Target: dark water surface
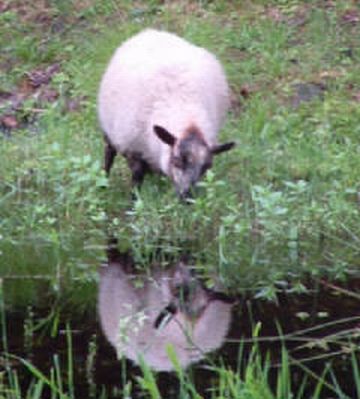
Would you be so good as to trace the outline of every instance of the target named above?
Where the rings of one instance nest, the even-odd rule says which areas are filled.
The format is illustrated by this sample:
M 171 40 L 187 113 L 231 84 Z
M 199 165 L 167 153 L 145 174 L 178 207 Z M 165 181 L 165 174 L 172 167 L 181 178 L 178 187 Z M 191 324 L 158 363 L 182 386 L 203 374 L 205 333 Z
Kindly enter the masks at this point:
M 143 276 L 134 270 L 131 258 L 116 252 L 109 253 L 108 265 L 101 267 L 99 284 L 80 282 L 78 289 L 88 293 L 91 305 L 81 308 L 74 306 L 70 298 L 55 298 L 49 294 L 48 281 L 40 279 L 36 282 L 45 299 L 36 306 L 13 308 L 7 301 L 7 293 L 17 289 L 25 282 L 17 279 L 3 279 L 8 353 L 28 360 L 47 375 L 54 362 L 54 356 L 59 356 L 65 388 L 68 379 L 66 365 L 71 335 L 74 368 L 75 396 L 79 398 L 99 397 L 102 391 L 106 391 L 108 397 L 123 397 L 122 388 L 129 380 L 133 382 L 133 397 L 144 397 L 136 386 L 136 376 L 141 376 L 142 372 L 136 364 L 136 350 L 145 353 L 145 358 L 157 371 L 157 379 L 163 398 L 176 398 L 179 391 L 179 383 L 175 374 L 170 369 L 172 365 L 155 357 L 164 355 L 156 336 L 165 337 L 171 341 L 180 354 L 180 363 L 187 366 L 196 389 L 204 397 L 212 397 L 208 390 L 216 384 L 216 375 L 205 365 L 221 364 L 242 372 L 255 341 L 253 334 L 256 325 L 261 325 L 257 341 L 262 355 L 268 354 L 272 366 L 270 379 L 274 376 L 281 358 L 281 346 L 285 345 L 290 356 L 293 387 L 294 393 L 303 379 L 305 366 L 320 377 L 327 364 L 331 363 L 341 389 L 351 398 L 357 398 L 349 352 L 352 344 L 359 344 L 360 328 L 360 280 L 353 280 L 342 286 L 322 280 L 307 283 L 309 290 L 306 294 L 279 293 L 277 302 L 270 302 L 245 295 L 237 298 L 229 298 L 218 289 L 209 291 L 197 279 L 184 262 L 179 262 L 165 271 L 160 269 L 151 276 Z M 119 326 L 119 319 L 128 317 L 129 303 L 135 306 L 137 316 L 146 313 L 145 322 L 130 324 L 129 340 L 117 341 L 115 327 Z M 197 344 L 189 348 L 191 355 L 182 354 L 180 347 L 185 341 L 177 327 L 189 318 L 198 329 L 192 342 Z M 19 360 L 11 359 L 12 367 L 18 371 L 24 388 L 30 383 L 30 374 Z M 121 341 L 121 351 L 134 360 L 117 359 L 115 345 Z M 316 381 L 309 376 L 307 385 L 309 394 L 313 391 Z M 334 397 L 333 392 L 323 389 L 323 398 Z M 240 361 L 239 356 L 240 342 L 243 349 Z

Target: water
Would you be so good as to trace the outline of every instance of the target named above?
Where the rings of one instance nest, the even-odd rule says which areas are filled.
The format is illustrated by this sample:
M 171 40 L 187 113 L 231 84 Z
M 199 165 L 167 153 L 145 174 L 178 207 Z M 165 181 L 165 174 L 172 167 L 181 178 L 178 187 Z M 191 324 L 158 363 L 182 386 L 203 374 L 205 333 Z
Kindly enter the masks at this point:
M 308 281 L 309 292 L 302 294 L 279 293 L 277 303 L 254 298 L 249 294 L 231 299 L 223 293 L 220 286 L 210 289 L 206 288 L 186 262 L 181 260 L 166 268 L 153 267 L 151 275 L 142 273 L 134 267 L 130 254 L 120 254 L 113 245 L 107 251 L 108 261 L 99 268 L 98 284 L 92 281 L 76 281 L 78 294 L 86 295 L 86 306 L 78 306 L 76 297 L 66 297 L 67 290 L 55 297 L 50 279 L 3 279 L 5 305 L 7 352 L 28 360 L 47 375 L 55 357 L 59 357 L 64 387 L 68 382 L 67 364 L 70 337 L 73 350 L 72 355 L 76 397 L 98 397 L 104 389 L 109 397 L 123 397 L 122 388 L 130 380 L 134 386 L 133 397 L 145 397 L 136 386 L 136 377 L 143 375 L 137 363 L 139 352 L 153 369 L 158 371 L 158 385 L 164 398 L 178 397 L 179 382 L 166 355 L 165 342 L 170 342 L 177 353 L 180 364 L 188 369 L 195 387 L 203 397 L 211 397 L 209 389 L 216 384 L 216 374 L 204 366 L 218 364 L 221 358 L 223 364 L 236 370 L 243 370 L 256 340 L 263 355 L 268 354 L 272 367 L 269 378 L 275 384 L 275 371 L 281 360 L 281 346 L 285 345 L 290 355 L 293 388 L 295 392 L 304 377 L 304 367 L 320 376 L 327 365 L 331 361 L 340 387 L 351 399 L 356 397 L 349 354 L 352 342 L 359 343 L 360 329 L 359 294 L 360 280 L 353 280 L 342 286 L 319 280 L 317 284 Z M 13 306 L 7 299 L 9 294 L 27 285 L 37 286 L 37 292 L 43 295 L 34 302 L 30 298 L 20 306 Z M 11 358 L 11 367 L 18 372 L 24 389 L 30 382 L 30 374 L 19 360 Z M 307 386 L 309 395 L 315 385 L 315 381 L 310 377 Z M 323 398 L 332 397 L 332 392 L 324 389 Z M 259 326 L 259 336 L 254 338 L 255 326 Z M 243 349 L 240 361 L 238 356 L 240 345 Z M 4 360 L 0 360 L 0 367 L 5 365 Z

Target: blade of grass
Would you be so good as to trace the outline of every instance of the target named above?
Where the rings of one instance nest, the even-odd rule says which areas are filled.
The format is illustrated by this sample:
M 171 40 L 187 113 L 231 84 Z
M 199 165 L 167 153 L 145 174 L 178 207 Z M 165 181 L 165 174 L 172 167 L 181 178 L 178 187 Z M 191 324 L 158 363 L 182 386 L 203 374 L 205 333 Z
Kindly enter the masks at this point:
M 351 354 L 351 359 L 354 377 L 355 384 L 357 393 L 357 397 L 359 397 L 360 399 L 360 374 L 358 360 L 354 351 Z
M 144 360 L 143 356 L 139 356 L 139 364 L 141 369 L 143 373 L 143 377 L 138 377 L 138 381 L 142 388 L 143 389 L 147 391 L 150 395 L 151 399 L 161 399 L 161 396 L 155 379 L 154 374 Z
M 54 367 L 54 377 L 56 381 L 56 384 L 60 392 L 63 393 L 63 388 L 61 372 L 61 368 L 59 360 L 59 357 L 56 353 L 53 357 Z
M 72 337 L 71 330 L 69 325 L 68 323 L 66 327 L 67 349 L 67 364 L 68 386 L 68 391 L 70 395 L 70 397 L 74 398 L 74 377 L 73 373 L 74 369 L 73 360 L 73 354 Z
M 15 355 L 9 354 L 9 357 L 17 360 L 21 362 L 28 370 L 31 374 L 39 380 L 43 381 L 43 383 L 47 385 L 52 391 L 56 392 L 59 396 L 59 397 L 63 399 L 68 398 L 68 396 L 63 394 L 59 389 L 54 382 L 48 378 L 35 366 L 28 361 L 22 358 Z

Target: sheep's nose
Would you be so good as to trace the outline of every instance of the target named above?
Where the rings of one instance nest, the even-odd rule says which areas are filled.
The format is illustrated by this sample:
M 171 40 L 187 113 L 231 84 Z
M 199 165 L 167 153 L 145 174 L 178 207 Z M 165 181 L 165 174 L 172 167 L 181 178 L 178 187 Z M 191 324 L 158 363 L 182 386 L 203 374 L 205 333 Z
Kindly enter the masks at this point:
M 181 201 L 185 203 L 190 204 L 193 197 L 193 195 L 192 190 L 188 190 L 183 192 L 178 193 L 178 195 Z

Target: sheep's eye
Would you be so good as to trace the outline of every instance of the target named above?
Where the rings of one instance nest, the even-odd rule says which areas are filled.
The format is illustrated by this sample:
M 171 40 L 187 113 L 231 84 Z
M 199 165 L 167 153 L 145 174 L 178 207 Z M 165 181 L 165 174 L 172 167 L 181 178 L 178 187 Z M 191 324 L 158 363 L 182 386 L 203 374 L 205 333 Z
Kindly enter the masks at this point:
M 190 155 L 184 154 L 182 155 L 182 159 L 183 167 L 185 168 L 193 164 L 193 159 L 191 155 L 189 154 Z
M 181 155 L 181 156 L 173 158 L 173 165 L 178 168 L 182 169 L 186 169 L 189 163 L 188 159 L 186 155 Z
M 183 166 L 183 161 L 181 157 L 174 157 L 173 160 L 173 164 L 176 168 L 183 169 L 184 165 Z

